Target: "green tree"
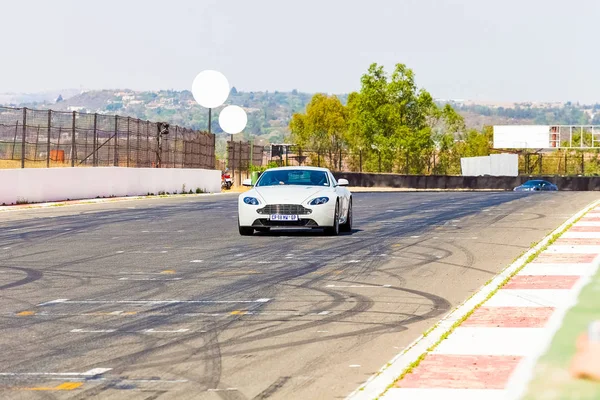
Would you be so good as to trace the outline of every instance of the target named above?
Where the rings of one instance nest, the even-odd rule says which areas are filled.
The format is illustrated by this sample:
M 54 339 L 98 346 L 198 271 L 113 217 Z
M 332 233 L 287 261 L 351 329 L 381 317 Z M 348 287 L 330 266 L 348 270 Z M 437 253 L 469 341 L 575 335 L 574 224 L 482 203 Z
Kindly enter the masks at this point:
M 348 113 L 346 108 L 339 100 L 336 96 L 328 96 L 324 94 L 315 94 L 307 106 L 305 114 L 295 113 L 290 122 L 291 139 L 299 146 L 328 156 L 330 166 L 334 167 L 339 165 L 339 155 L 346 143 Z
M 433 128 L 444 117 L 457 126 L 460 119 L 456 113 L 450 113 L 451 107 L 447 110 L 439 110 L 432 97 L 426 90 L 417 88 L 413 71 L 402 64 L 397 64 L 392 74 L 388 77 L 382 66 L 373 63 L 361 79 L 361 88 L 359 92 L 350 94 L 348 98 L 350 144 L 354 150 L 367 150 L 366 167 L 372 170 L 378 169 L 379 159 L 381 157 L 383 171 L 404 171 L 412 173 L 422 173 L 429 168 L 429 161 L 434 147 Z M 376 151 L 371 151 L 374 145 Z

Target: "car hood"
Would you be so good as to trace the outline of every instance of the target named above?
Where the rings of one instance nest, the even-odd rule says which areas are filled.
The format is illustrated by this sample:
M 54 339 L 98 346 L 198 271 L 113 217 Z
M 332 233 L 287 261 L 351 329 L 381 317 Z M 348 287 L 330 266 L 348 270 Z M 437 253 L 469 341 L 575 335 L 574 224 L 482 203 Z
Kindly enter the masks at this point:
M 313 197 L 321 193 L 325 194 L 325 193 L 330 192 L 331 188 L 327 187 L 327 188 L 316 186 L 289 186 L 281 185 L 279 186 L 255 187 L 253 190 L 260 198 L 263 201 L 267 204 L 301 204 Z

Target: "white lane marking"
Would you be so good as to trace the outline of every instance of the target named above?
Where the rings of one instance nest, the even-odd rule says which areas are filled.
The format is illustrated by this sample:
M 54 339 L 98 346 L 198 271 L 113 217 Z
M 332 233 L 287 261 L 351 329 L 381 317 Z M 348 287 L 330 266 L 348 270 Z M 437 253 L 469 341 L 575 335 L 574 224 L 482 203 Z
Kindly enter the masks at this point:
M 413 235 L 415 236 L 411 236 L 411 238 L 418 238 L 421 236 L 417 235 Z
M 95 376 L 103 374 L 106 372 L 111 370 L 113 368 L 94 368 L 82 373 L 76 372 L 66 372 L 62 373 L 42 372 L 20 373 L 9 373 L 11 372 L 0 373 L 0 376 Z
M 122 254 L 125 252 L 123 251 L 117 251 L 116 254 Z
M 526 328 L 520 327 L 516 328 L 480 327 L 459 327 L 449 336 L 431 353 L 436 354 L 463 355 L 492 355 L 523 356 L 534 354 L 540 350 L 540 345 L 543 345 L 543 339 L 546 334 L 543 328 Z
M 184 279 L 182 278 L 135 278 L 124 277 L 117 279 L 120 281 L 176 281 Z
M 358 368 L 362 366 L 357 364 L 353 364 L 348 366 L 351 368 Z
M 66 304 L 147 304 L 151 305 L 156 304 L 192 304 L 196 303 L 201 304 L 205 303 L 210 304 L 217 304 L 224 303 L 222 304 L 235 303 L 265 303 L 270 301 L 272 299 L 264 298 L 254 300 L 76 300 L 60 299 L 40 304 L 39 306 L 59 303 Z
M 207 389 L 208 392 L 213 392 L 230 391 L 236 391 L 239 389 L 235 388 L 227 388 L 223 389 Z
M 134 331 L 130 331 L 113 329 L 100 329 L 96 330 L 90 329 L 73 329 L 69 332 L 74 333 L 112 333 L 116 332 L 123 333 L 184 333 L 189 331 L 189 329 L 165 330 L 157 330 L 150 328 L 152 329 L 147 329 Z M 201 333 L 206 333 L 206 331 L 198 331 Z
M 330 331 L 320 330 L 318 331 L 316 332 L 318 333 L 327 333 Z
M 390 285 L 337 285 L 329 284 L 331 285 L 327 285 L 324 287 L 331 288 L 389 288 L 392 286 Z
M 193 263 L 200 263 L 204 261 L 202 260 L 193 260 L 189 262 Z
M 392 400 L 396 399 L 409 400 L 429 400 L 450 399 L 473 400 L 507 400 L 507 390 L 489 389 L 434 389 L 426 388 L 390 388 L 385 395 L 381 397 L 381 400 Z
M 318 315 L 327 315 L 331 312 L 327 311 L 322 311 L 318 313 L 316 314 Z
M 41 307 L 42 306 L 51 305 L 53 304 L 64 303 L 68 301 L 68 299 L 58 299 L 46 302 L 37 305 Z
M 359 263 L 362 261 L 358 260 L 350 260 L 345 263 Z

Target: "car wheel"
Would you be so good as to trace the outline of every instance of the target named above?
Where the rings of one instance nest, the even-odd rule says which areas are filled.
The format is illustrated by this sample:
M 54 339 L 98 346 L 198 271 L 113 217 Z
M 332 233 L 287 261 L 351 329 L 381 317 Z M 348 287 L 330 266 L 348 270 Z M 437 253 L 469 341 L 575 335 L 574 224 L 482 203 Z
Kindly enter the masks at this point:
M 325 228 L 325 233 L 329 236 L 335 236 L 339 235 L 340 230 L 339 217 L 339 202 L 337 202 L 336 205 L 334 213 L 334 226 Z
M 245 236 L 249 236 L 253 235 L 254 231 L 254 228 L 250 227 L 243 227 L 239 225 L 239 219 L 238 221 L 238 227 L 240 235 Z
M 342 225 L 340 226 L 340 230 L 343 232 L 351 232 L 352 230 L 353 217 L 352 204 L 352 200 L 350 199 L 347 215 L 346 222 Z

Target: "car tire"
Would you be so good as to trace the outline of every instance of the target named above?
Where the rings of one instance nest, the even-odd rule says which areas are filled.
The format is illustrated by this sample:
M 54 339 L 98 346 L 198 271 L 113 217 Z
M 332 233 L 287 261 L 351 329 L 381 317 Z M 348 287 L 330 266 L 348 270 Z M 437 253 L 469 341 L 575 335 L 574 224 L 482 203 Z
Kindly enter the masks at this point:
M 259 228 L 255 228 L 256 231 L 262 233 L 266 233 L 270 232 L 270 228 L 268 227 L 263 227 Z
M 347 215 L 346 222 L 340 226 L 340 231 L 343 232 L 351 232 L 352 230 L 353 217 L 352 204 L 352 199 L 350 199 L 349 204 Z
M 335 236 L 339 235 L 340 230 L 339 217 L 339 202 L 336 202 L 336 205 L 334 213 L 334 225 L 331 227 L 326 227 L 324 231 L 326 235 L 331 236 Z
M 239 225 L 239 219 L 238 222 L 238 227 L 240 235 L 245 236 L 250 236 L 254 234 L 254 228 L 250 227 L 243 227 Z

